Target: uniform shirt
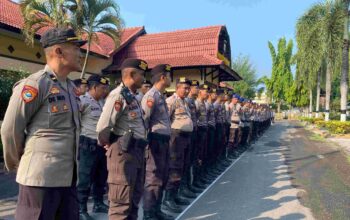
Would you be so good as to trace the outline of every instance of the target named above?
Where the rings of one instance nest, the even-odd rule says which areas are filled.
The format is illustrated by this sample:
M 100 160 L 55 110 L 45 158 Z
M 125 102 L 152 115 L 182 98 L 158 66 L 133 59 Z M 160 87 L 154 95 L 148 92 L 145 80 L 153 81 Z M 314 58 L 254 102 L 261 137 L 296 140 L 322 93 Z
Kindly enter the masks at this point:
M 144 96 L 145 95 L 141 92 L 139 92 L 135 97 L 138 102 L 141 103 L 142 100 Z
M 143 112 L 140 106 L 134 95 L 131 103 L 128 105 L 125 99 L 121 94 L 121 91 L 124 85 L 120 84 L 117 88 L 112 91 L 107 98 L 100 118 L 97 124 L 97 128 L 98 140 L 101 145 L 112 144 L 109 142 L 110 138 L 111 132 L 118 136 L 122 136 L 129 130 L 134 131 L 134 138 L 140 138 L 145 139 L 147 138 L 145 125 L 143 119 Z
M 198 127 L 207 127 L 208 125 L 208 113 L 205 102 L 198 99 L 195 102 L 197 114 L 197 123 Z
M 1 131 L 5 163 L 8 170 L 13 171 L 18 168 L 16 181 L 22 185 L 48 187 L 63 187 L 72 186 L 73 170 L 76 162 L 77 148 L 79 141 L 80 123 L 77 90 L 73 82 L 68 79 L 64 82 L 59 82 L 57 78 L 49 66 L 45 66 L 45 69 L 31 75 L 15 84 L 11 98 L 2 125 Z
M 80 107 L 81 115 L 81 127 L 82 127 L 81 131 L 81 135 L 83 135 L 92 139 L 97 139 L 96 126 L 102 112 L 102 106 L 100 101 L 96 101 L 88 92 L 84 95 L 80 96 L 81 104 L 81 109 Z
M 166 135 L 170 136 L 171 133 L 170 122 L 169 114 L 166 102 L 163 95 L 162 96 L 161 92 L 154 87 L 152 87 L 144 96 L 142 100 L 142 107 L 145 113 L 145 122 L 147 127 L 150 132 Z
M 195 99 L 190 97 L 188 97 L 184 99 L 186 100 L 186 101 L 190 110 L 191 116 L 191 117 L 193 124 L 194 128 L 197 128 L 197 115 L 196 110 Z
M 168 107 L 171 124 L 171 128 L 173 129 L 177 129 L 186 132 L 192 132 L 193 130 L 193 123 L 191 117 L 190 111 L 188 107 L 187 102 L 183 99 L 181 99 L 175 92 L 173 95 L 166 99 L 166 102 Z
M 222 119 L 222 123 L 227 123 L 226 119 L 227 119 L 226 109 L 225 108 L 225 104 L 223 103 L 221 103 L 221 112 L 222 110 L 221 115 Z
M 224 117 L 222 113 L 223 113 L 222 108 L 222 106 L 221 102 L 217 101 L 214 104 L 214 111 L 217 125 L 218 124 L 220 124 L 224 123 Z
M 239 114 L 241 107 L 239 103 L 233 104 L 231 102 L 230 107 L 232 112 L 231 117 L 231 127 L 234 128 L 238 128 L 238 126 L 241 120 L 240 119 Z
M 206 107 L 208 111 L 208 125 L 215 127 L 216 123 L 216 119 L 215 115 L 214 106 L 212 102 L 207 101 L 206 103 Z
M 230 107 L 230 102 L 225 102 L 225 111 L 226 115 L 225 120 L 226 123 L 230 124 L 231 122 L 232 109 Z

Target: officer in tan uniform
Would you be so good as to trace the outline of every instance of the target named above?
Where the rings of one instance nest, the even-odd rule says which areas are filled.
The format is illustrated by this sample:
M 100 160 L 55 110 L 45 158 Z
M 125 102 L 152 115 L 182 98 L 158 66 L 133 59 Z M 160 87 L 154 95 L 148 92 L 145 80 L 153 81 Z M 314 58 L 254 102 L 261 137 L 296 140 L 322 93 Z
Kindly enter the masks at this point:
M 169 211 L 177 213 L 183 211 L 179 205 L 184 205 L 189 204 L 189 201 L 181 197 L 178 192 L 184 171 L 190 167 L 189 160 L 190 162 L 188 149 L 191 144 L 191 135 L 193 131 L 193 123 L 191 119 L 191 115 L 186 101 L 185 101 L 190 89 L 190 81 L 184 77 L 177 80 L 176 91 L 172 96 L 166 99 L 171 123 L 171 133 L 169 153 L 170 156 L 169 161 L 169 178 L 166 186 L 165 199 L 163 203 L 165 208 Z
M 102 112 L 103 107 L 100 102 L 109 86 L 107 80 L 98 75 L 93 75 L 88 78 L 88 92 L 84 95 L 80 96 L 81 104 L 80 103 L 81 121 L 81 128 L 82 126 L 79 142 L 79 175 L 77 188 L 78 190 L 78 195 L 80 210 L 80 220 L 91 219 L 87 212 L 87 203 L 90 192 L 91 186 L 94 192 L 92 192 L 94 201 L 93 212 L 97 212 L 108 213 L 108 206 L 103 203 L 103 196 L 105 192 L 107 173 L 105 149 L 97 144 L 97 139 L 96 126 Z
M 230 133 L 229 143 L 231 146 L 232 152 L 229 153 L 233 156 L 232 157 L 238 156 L 237 155 L 237 150 L 239 142 L 239 125 L 241 121 L 239 116 L 239 112 L 241 107 L 239 103 L 239 98 L 240 98 L 238 94 L 234 94 L 232 97 L 232 100 L 230 104 L 230 108 L 232 112 L 231 116 L 231 120 Z
M 20 220 L 41 219 L 79 219 L 79 210 L 77 201 L 76 184 L 77 175 L 76 154 L 78 145 L 80 128 L 77 91 L 74 84 L 67 77 L 71 71 L 77 71 L 81 70 L 80 53 L 80 48 L 85 42 L 78 39 L 72 29 L 54 28 L 42 34 L 41 42 L 46 56 L 47 64 L 44 69 L 16 83 L 4 119 L 1 130 L 1 134 L 4 151 L 5 167 L 10 171 L 18 171 L 16 180 L 19 184 L 19 192 L 15 218 Z
M 144 96 L 142 100 L 142 107 L 145 113 L 145 120 L 149 133 L 148 135 L 149 145 L 146 150 L 146 174 L 143 200 L 144 220 L 152 219 L 172 219 L 174 218 L 161 211 L 161 207 L 163 195 L 163 191 L 168 179 L 169 143 L 171 132 L 171 127 L 167 104 L 163 95 L 165 89 L 171 85 L 171 66 L 167 64 L 159 64 L 152 69 L 151 73 L 152 77 L 151 80 L 154 85 Z
M 138 205 L 142 195 L 144 184 L 144 162 L 145 148 L 148 143 L 146 137 L 146 129 L 143 117 L 143 111 L 135 97 L 137 89 L 140 88 L 144 79 L 144 74 L 147 69 L 147 62 L 137 59 L 127 59 L 121 64 L 122 76 L 122 83 L 115 89 L 108 96 L 100 118 L 97 125 L 98 140 L 101 145 L 108 149 L 106 154 L 107 156 L 107 168 L 109 172 L 107 180 L 109 188 L 108 196 L 109 200 L 109 219 L 137 219 L 138 211 Z

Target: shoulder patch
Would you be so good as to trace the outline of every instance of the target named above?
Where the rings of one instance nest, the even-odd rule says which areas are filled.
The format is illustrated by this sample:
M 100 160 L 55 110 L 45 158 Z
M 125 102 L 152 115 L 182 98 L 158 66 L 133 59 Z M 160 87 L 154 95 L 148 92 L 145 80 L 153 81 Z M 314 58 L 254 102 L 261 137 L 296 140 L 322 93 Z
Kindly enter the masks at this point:
M 154 103 L 154 98 L 150 96 L 148 97 L 147 98 L 147 102 L 146 103 L 149 108 L 152 108 Z
M 117 112 L 118 112 L 122 109 L 123 105 L 123 102 L 120 100 L 116 100 L 118 101 L 115 101 L 114 107 Z
M 24 85 L 23 89 L 22 90 L 22 98 L 25 103 L 28 103 L 32 101 L 36 98 L 38 94 L 38 90 L 37 89 L 33 87 L 28 85 Z

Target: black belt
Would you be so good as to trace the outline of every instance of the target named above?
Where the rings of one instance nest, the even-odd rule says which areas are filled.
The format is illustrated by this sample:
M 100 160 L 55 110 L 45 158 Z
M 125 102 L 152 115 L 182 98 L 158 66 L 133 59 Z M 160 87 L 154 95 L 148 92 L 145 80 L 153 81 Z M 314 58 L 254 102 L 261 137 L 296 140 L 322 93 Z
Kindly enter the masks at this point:
M 96 147 L 99 146 L 97 140 L 95 139 L 90 138 L 83 135 L 80 135 L 79 139 L 79 143 L 81 143 L 80 147 L 83 149 L 92 151 L 96 150 Z
M 164 142 L 169 142 L 170 138 L 170 136 L 168 135 L 160 134 L 151 132 L 148 136 L 149 140 L 154 139 L 152 140 L 156 140 Z
M 147 146 L 148 142 L 147 140 L 140 138 L 136 138 L 132 137 L 131 142 L 131 146 L 133 146 L 141 148 L 145 148 Z M 111 133 L 110 136 L 110 142 L 111 144 L 115 142 L 121 137 L 123 136 L 118 135 L 113 134 L 115 133 Z
M 206 126 L 199 126 L 198 129 L 198 131 L 207 131 L 208 127 Z
M 182 130 L 176 129 L 172 129 L 172 133 L 173 132 L 183 137 L 191 137 L 192 133 L 193 132 L 180 131 Z M 199 130 L 199 127 L 198 128 Z

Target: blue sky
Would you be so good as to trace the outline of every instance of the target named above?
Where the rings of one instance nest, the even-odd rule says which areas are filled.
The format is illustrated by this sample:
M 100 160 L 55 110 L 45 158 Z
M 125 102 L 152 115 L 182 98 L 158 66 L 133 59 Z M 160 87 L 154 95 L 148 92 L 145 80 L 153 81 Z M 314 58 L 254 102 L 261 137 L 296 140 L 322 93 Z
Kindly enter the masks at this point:
M 214 25 L 226 25 L 230 36 L 232 56 L 233 60 L 240 54 L 249 56 L 256 68 L 258 77 L 265 75 L 270 75 L 271 69 L 271 60 L 267 44 L 269 40 L 275 45 L 280 37 L 284 36 L 288 39 L 294 38 L 296 20 L 300 16 L 313 4 L 319 2 L 318 0 L 167 0 L 116 0 L 120 7 L 120 11 L 127 27 L 141 26 L 145 26 L 147 32 L 150 33 L 186 29 Z

